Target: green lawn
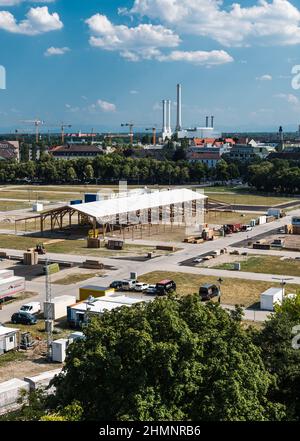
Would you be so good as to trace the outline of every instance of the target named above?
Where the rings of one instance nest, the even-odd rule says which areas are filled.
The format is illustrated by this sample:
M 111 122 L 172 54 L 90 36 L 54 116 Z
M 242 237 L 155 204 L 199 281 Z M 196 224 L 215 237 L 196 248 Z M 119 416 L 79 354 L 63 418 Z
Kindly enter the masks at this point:
M 260 294 L 264 291 L 271 287 L 278 286 L 280 285 L 277 283 L 272 283 L 261 281 L 252 281 L 243 279 L 227 278 L 223 278 L 222 289 L 222 303 L 232 305 L 239 304 L 247 307 L 260 301 Z M 139 278 L 140 281 L 153 284 L 158 282 L 163 279 L 171 279 L 175 281 L 177 285 L 177 293 L 181 295 L 186 295 L 200 292 L 199 291 L 199 287 L 205 283 L 213 283 L 217 284 L 217 278 L 213 277 L 184 273 L 179 273 L 158 271 L 145 274 Z M 289 285 L 289 292 L 298 292 L 300 288 L 299 285 Z
M 291 198 L 271 196 L 266 196 L 246 193 L 242 194 L 233 192 L 234 193 L 216 193 L 214 192 L 210 194 L 207 191 L 206 195 L 211 198 L 222 202 L 230 204 L 251 205 L 259 205 L 272 206 L 295 200 L 297 198 Z
M 280 257 L 274 256 L 251 256 L 246 260 L 241 262 L 241 271 L 248 272 L 260 273 L 291 276 L 300 277 L 300 261 L 292 259 L 286 260 L 280 260 Z M 214 267 L 217 269 L 233 270 L 234 263 L 227 263 Z

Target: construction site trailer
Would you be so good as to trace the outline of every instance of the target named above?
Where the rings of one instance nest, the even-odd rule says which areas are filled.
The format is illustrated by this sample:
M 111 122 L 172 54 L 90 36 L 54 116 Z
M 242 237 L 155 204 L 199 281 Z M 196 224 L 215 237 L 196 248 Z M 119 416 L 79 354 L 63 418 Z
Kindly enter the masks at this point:
M 22 277 L 12 276 L 14 277 L 2 278 L 0 280 L 0 299 L 6 298 L 25 291 L 25 279 L 26 278 Z
M 96 298 L 105 296 L 110 294 L 114 294 L 115 290 L 114 288 L 89 285 L 79 288 L 79 297 L 80 301 L 86 300 L 90 297 L 92 297 Z
M 3 326 L 0 325 L 0 356 L 4 353 L 18 348 L 18 339 L 19 329 L 10 328 Z

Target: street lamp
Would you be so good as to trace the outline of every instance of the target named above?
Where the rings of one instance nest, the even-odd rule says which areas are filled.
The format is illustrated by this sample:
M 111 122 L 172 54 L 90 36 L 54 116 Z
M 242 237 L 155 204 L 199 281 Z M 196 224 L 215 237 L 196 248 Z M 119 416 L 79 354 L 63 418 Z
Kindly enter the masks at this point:
M 224 280 L 220 277 L 217 281 L 219 282 L 219 295 L 218 302 L 220 305 L 221 301 L 221 285 L 223 281 Z
M 284 288 L 287 283 L 287 281 L 292 280 L 294 280 L 294 278 L 282 278 L 272 277 L 272 279 L 277 280 L 281 281 L 280 282 L 280 283 L 282 290 L 282 301 L 284 297 Z

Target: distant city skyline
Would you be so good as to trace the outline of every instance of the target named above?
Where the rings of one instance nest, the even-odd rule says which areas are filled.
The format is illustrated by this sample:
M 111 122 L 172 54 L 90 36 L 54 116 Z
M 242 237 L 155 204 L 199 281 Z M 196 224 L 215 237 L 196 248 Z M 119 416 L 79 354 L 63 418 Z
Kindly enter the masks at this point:
M 215 128 L 219 131 L 277 131 L 280 124 L 287 131 L 297 131 L 300 123 L 300 89 L 296 86 L 300 62 L 300 3 L 295 0 L 246 0 L 235 2 L 231 0 L 119 0 L 112 2 L 101 0 L 71 0 L 0 0 L 0 132 L 34 131 L 34 127 L 21 121 L 38 118 L 46 122 L 41 131 L 58 132 L 62 121 L 73 125 L 71 131 L 122 131 L 120 123 L 135 122 L 137 132 L 154 125 L 160 130 L 162 123 L 162 99 L 172 100 L 172 128 L 176 126 L 176 83 L 182 83 L 182 121 L 185 128 L 205 125 L 205 115 L 215 115 Z M 2 78 L 6 71 L 6 83 Z

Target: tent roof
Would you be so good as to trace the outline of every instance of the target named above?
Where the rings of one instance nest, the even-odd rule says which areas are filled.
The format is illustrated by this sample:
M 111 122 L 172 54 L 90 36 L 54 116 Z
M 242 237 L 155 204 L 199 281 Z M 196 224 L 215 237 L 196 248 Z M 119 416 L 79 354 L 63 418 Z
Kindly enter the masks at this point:
M 149 193 L 117 197 L 111 199 L 75 205 L 69 205 L 70 208 L 95 218 L 100 218 L 142 210 L 179 203 L 188 202 L 195 200 L 204 200 L 208 198 L 205 195 L 188 189 L 183 188 L 181 189 L 176 189 L 167 191 L 156 191 Z

